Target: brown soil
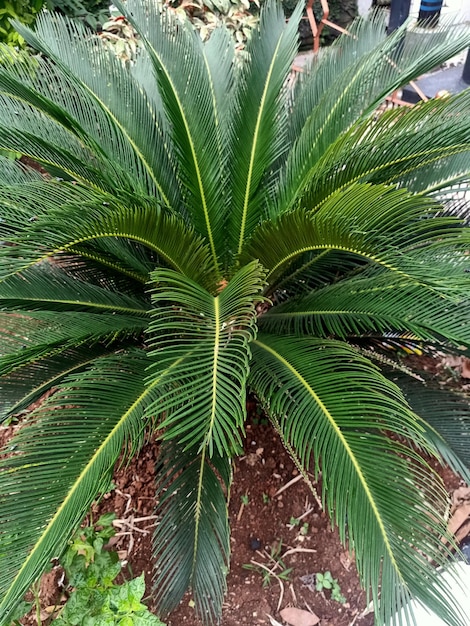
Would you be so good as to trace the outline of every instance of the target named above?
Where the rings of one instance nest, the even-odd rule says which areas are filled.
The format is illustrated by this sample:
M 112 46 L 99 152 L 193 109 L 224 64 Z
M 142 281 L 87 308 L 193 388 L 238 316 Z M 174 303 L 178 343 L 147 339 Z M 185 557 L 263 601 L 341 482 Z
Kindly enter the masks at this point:
M 241 624 L 270 624 L 269 615 L 281 622 L 278 611 L 287 606 L 294 606 L 314 612 L 321 620 L 322 626 L 347 626 L 353 622 L 365 626 L 373 624 L 372 614 L 362 615 L 366 607 L 365 593 L 361 590 L 356 570 L 347 552 L 340 544 L 337 532 L 333 530 L 319 503 L 302 479 L 298 479 L 297 471 L 270 426 L 250 424 L 247 428 L 245 455 L 236 461 L 230 508 L 230 519 L 232 531 L 232 551 L 231 570 L 228 580 L 228 592 L 222 619 L 223 626 L 237 626 Z M 343 605 L 329 599 L 327 595 L 317 592 L 311 582 L 315 573 L 328 571 L 337 579 L 347 602 Z M 282 568 L 268 557 L 279 548 L 285 568 L 293 568 L 288 581 L 283 581 L 272 577 L 271 583 L 263 587 L 262 573 L 245 569 L 244 565 L 255 562 L 281 573 Z M 167 621 L 168 626 L 196 626 L 200 625 L 185 597 L 180 607 Z M 248 499 L 248 504 L 243 504 L 242 497 Z M 293 518 L 301 520 L 296 526 Z
M 244 456 L 235 461 L 234 480 L 229 508 L 232 533 L 231 571 L 228 578 L 228 589 L 222 617 L 222 626 L 267 625 L 283 623 L 278 611 L 290 605 L 312 612 L 320 618 L 320 626 L 373 626 L 373 614 L 368 610 L 365 592 L 361 590 L 356 569 L 347 551 L 340 543 L 337 531 L 333 529 L 318 499 L 298 476 L 296 469 L 270 426 L 257 423 L 256 417 L 247 426 Z M 144 571 L 150 593 L 152 582 L 151 533 L 155 519 L 153 515 L 154 469 L 158 454 L 158 445 L 148 443 L 129 467 L 118 470 L 114 478 L 115 487 L 92 511 L 93 520 L 103 512 L 114 511 L 118 517 L 115 523 L 117 534 L 110 542 L 127 565 L 124 572 L 135 577 Z M 47 608 L 59 602 L 62 591 L 58 584 L 62 574 L 57 566 L 41 582 L 42 619 L 48 618 Z M 329 598 L 329 592 L 317 592 L 312 584 L 313 574 L 328 571 L 337 579 L 347 603 L 341 604 Z M 191 600 L 188 594 L 174 613 L 165 620 L 168 626 L 201 626 L 195 615 Z M 293 568 L 286 581 L 278 578 L 282 570 L 268 555 L 278 550 L 286 568 Z M 448 469 L 439 468 L 449 491 L 456 489 L 461 483 Z M 0 445 L 9 439 L 14 428 L 0 428 Z M 274 570 L 270 583 L 263 586 L 262 567 Z M 32 615 L 21 621 L 25 626 L 37 623 Z M 244 566 L 254 562 L 259 564 L 258 571 L 248 570 Z M 151 596 L 145 602 L 153 609 Z

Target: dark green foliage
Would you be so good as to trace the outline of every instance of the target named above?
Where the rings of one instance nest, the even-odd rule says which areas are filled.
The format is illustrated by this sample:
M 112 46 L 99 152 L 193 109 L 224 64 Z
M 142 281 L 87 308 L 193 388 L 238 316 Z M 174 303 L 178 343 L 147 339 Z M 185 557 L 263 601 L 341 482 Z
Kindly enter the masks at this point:
M 328 20 L 342 28 L 347 28 L 358 14 L 357 0 L 328 0 L 329 12 Z M 311 28 L 308 21 L 306 11 L 299 26 L 300 46 L 305 49 L 312 48 L 313 44 L 313 36 Z M 339 36 L 340 32 L 336 29 L 326 25 L 321 36 L 321 44 L 326 45 L 330 44 Z M 295 8 L 299 4 L 305 4 L 300 0 L 283 0 L 282 4 L 287 16 L 291 15 Z M 320 0 L 315 0 L 313 4 L 313 12 L 318 22 L 323 16 L 323 11 Z
M 24 40 L 17 32 L 10 22 L 10 20 L 15 19 L 29 25 L 33 24 L 36 16 L 42 8 L 45 0 L 5 0 L 0 7 L 0 41 L 12 46 L 22 45 Z
M 61 13 L 71 18 L 77 18 L 81 20 L 94 30 L 96 30 L 109 18 L 109 0 L 46 0 L 50 9 Z
M 351 25 L 351 33 L 317 55 L 301 76 L 291 77 L 301 6 L 287 23 L 278 2 L 268 2 L 243 56 L 236 58 L 231 33 L 218 27 L 206 43 L 173 13 L 156 9 L 153 0 L 128 0 L 121 9 L 143 42 L 134 62 L 124 65 L 81 25 L 56 14 L 39 16 L 35 32 L 19 25 L 20 34 L 42 55 L 28 62 L 4 47 L 0 67 L 0 150 L 17 151 L 43 166 L 47 177 L 7 158 L 0 158 L 0 312 L 0 417 L 9 420 L 48 391 L 48 396 L 29 416 L 0 459 L 0 625 L 5 625 L 31 584 L 64 548 L 95 497 L 106 489 L 114 468 L 138 452 L 149 434 L 157 437 L 161 458 L 156 477 L 158 523 L 154 536 L 156 602 L 165 613 L 174 609 L 189 586 L 198 612 L 207 623 L 216 622 L 221 611 L 230 556 L 227 505 L 232 480 L 231 461 L 243 441 L 247 390 L 254 395 L 303 476 L 322 474 L 323 504 L 356 558 L 362 582 L 374 602 L 377 623 L 383 626 L 412 595 L 439 612 L 451 626 L 462 626 L 430 563 L 445 566 L 452 552 L 443 542 L 447 493 L 427 460 L 433 455 L 468 477 L 467 456 L 458 439 L 470 433 L 468 399 L 432 389 L 403 364 L 398 353 L 428 348 L 464 354 L 470 349 L 468 208 L 464 194 L 470 184 L 470 92 L 382 114 L 376 112 L 386 95 L 470 45 L 470 32 L 463 26 L 450 26 L 422 35 L 402 28 L 386 39 L 383 22 L 376 17 Z
M 122 566 L 115 551 L 107 549 L 106 545 L 115 532 L 112 524 L 115 514 L 107 514 L 100 517 L 94 526 L 85 526 L 77 531 L 60 562 L 64 568 L 68 587 L 71 591 L 66 603 L 54 620 L 55 626 L 92 626 L 99 623 L 108 626 L 165 626 L 156 616 L 152 615 L 141 601 L 145 593 L 145 582 L 143 573 L 138 577 L 120 584 L 115 582 L 121 571 Z
M 44 7 L 51 11 L 56 11 L 69 17 L 80 19 L 91 28 L 95 30 L 109 18 L 109 0 L 6 0 L 0 7 L 0 41 L 12 46 L 23 45 L 24 40 L 10 23 L 11 20 L 18 20 L 27 25 L 33 25 L 38 14 Z

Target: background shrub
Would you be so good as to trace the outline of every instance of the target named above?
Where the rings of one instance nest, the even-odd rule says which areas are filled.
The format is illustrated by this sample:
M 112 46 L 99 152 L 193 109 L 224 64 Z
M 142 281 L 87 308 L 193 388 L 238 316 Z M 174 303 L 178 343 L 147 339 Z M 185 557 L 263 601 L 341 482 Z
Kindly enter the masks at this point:
M 7 0 L 0 9 L 0 41 L 4 42 L 10 45 L 17 46 L 23 44 L 23 39 L 14 29 L 10 23 L 10 19 L 16 19 L 28 25 L 33 23 L 37 14 L 42 8 L 45 0 Z

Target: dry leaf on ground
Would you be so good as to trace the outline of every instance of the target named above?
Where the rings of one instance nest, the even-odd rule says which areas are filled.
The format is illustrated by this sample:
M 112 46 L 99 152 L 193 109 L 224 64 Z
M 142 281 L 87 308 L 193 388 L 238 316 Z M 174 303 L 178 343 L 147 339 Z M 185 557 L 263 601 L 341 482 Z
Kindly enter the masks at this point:
M 279 612 L 282 619 L 292 626 L 315 626 L 320 622 L 320 618 L 311 612 L 300 609 L 293 607 L 288 607 Z

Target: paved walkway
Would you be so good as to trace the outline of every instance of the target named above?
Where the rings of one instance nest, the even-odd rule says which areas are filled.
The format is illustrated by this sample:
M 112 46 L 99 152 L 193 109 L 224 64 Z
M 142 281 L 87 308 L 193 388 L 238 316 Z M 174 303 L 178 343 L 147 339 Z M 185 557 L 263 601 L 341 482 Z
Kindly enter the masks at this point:
M 469 0 L 444 0 L 443 7 L 441 11 L 441 15 L 445 16 L 449 15 L 454 17 L 462 18 L 462 21 L 470 21 L 470 4 Z M 372 3 L 372 0 L 358 0 L 358 4 L 360 13 L 363 14 L 367 13 Z M 412 0 L 411 5 L 410 16 L 417 19 L 420 5 L 420 0 Z
M 449 60 L 443 67 L 450 69 L 449 76 L 446 76 L 447 69 L 444 69 L 441 77 L 436 73 L 432 75 L 431 84 L 428 86 L 425 78 L 425 94 L 432 98 L 437 92 L 444 90 L 454 93 L 460 91 L 468 86 L 461 79 L 462 70 L 467 54 L 466 50 Z M 468 22 L 470 27 L 470 0 L 445 0 L 440 14 L 444 17 L 455 19 L 456 22 Z M 313 53 L 309 51 L 304 51 L 296 57 L 295 66 L 302 67 Z M 360 14 L 367 14 L 372 4 L 372 0 L 358 0 L 358 5 Z M 411 4 L 410 17 L 417 19 L 421 0 L 412 0 Z

